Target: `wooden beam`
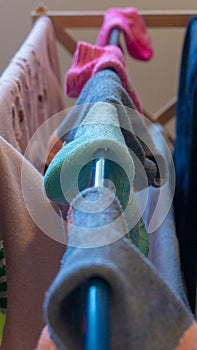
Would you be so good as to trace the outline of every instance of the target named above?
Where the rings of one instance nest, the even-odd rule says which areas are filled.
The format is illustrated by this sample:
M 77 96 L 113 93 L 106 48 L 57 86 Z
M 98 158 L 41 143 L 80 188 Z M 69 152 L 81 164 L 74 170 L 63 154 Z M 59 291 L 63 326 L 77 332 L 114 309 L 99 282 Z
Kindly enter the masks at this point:
M 161 11 L 141 11 L 140 13 L 143 17 L 147 27 L 154 28 L 159 28 L 182 27 L 186 27 L 191 16 L 197 16 L 197 9 L 196 11 L 192 10 L 183 10 L 185 11 L 180 10 L 172 11 L 174 10 L 169 11 L 165 11 L 159 10 Z
M 70 34 L 68 30 L 65 30 L 58 26 L 57 26 L 54 28 L 56 36 L 58 40 L 64 48 L 66 48 L 68 52 L 72 55 L 74 55 L 76 49 L 77 43 L 77 41 L 71 33 Z
M 69 28 L 97 28 L 101 27 L 103 20 L 104 11 L 49 11 L 43 6 L 31 12 L 31 15 L 34 21 L 41 15 L 47 15 L 52 21 L 54 25 L 58 25 L 62 27 Z M 162 10 L 158 11 L 138 11 L 142 15 L 147 26 L 151 28 L 157 28 L 180 27 L 186 27 L 191 16 L 197 16 L 197 10 L 176 10 L 166 11 Z
M 173 97 L 170 101 L 163 106 L 159 111 L 154 114 L 152 118 L 154 122 L 159 123 L 163 125 L 165 124 L 175 116 L 176 108 L 176 104 L 177 98 L 175 97 Z

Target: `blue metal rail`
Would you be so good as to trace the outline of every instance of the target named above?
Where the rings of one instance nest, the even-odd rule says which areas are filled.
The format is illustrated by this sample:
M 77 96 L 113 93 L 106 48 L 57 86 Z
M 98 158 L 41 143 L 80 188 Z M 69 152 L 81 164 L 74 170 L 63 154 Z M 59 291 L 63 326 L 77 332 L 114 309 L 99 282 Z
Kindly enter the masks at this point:
M 86 298 L 85 319 L 85 327 L 84 346 L 84 350 L 111 350 L 110 339 L 110 287 L 107 282 L 100 278 L 96 276 L 87 282 Z M 107 150 L 100 150 L 99 158 L 95 159 L 93 163 L 92 182 L 92 186 L 99 187 L 105 187 L 105 179 L 107 179 L 107 173 L 108 161 L 106 156 L 107 154 Z M 109 45 L 119 45 L 119 40 L 120 31 L 118 28 L 114 28 L 111 34 Z

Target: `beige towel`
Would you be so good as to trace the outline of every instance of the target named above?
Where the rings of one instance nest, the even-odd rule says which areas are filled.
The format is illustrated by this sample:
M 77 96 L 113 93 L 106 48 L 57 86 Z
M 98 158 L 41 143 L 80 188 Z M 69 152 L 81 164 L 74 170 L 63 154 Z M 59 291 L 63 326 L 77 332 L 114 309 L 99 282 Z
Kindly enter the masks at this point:
M 56 274 L 59 269 L 60 261 L 62 256 L 65 251 L 65 244 L 58 243 L 56 240 L 65 242 L 62 221 L 54 210 L 42 191 L 42 177 L 36 169 L 17 151 L 0 136 L 0 166 L 1 170 L 0 185 L 1 200 L 0 203 L 0 231 L 4 239 L 7 262 L 8 296 L 8 306 L 6 323 L 2 347 L 3 350 L 31 350 L 35 349 L 39 335 L 43 326 L 43 301 L 45 293 Z
M 61 86 L 58 59 L 54 33 L 52 24 L 49 18 L 45 17 L 41 17 L 37 21 L 23 44 L 13 58 L 1 77 L 0 82 L 0 134 L 24 154 L 26 148 L 31 137 L 39 127 L 53 115 L 65 108 L 64 101 L 63 90 Z M 43 172 L 45 150 L 51 131 L 45 128 L 44 134 L 42 133 L 32 141 L 31 152 L 25 156 L 36 166 L 39 171 Z

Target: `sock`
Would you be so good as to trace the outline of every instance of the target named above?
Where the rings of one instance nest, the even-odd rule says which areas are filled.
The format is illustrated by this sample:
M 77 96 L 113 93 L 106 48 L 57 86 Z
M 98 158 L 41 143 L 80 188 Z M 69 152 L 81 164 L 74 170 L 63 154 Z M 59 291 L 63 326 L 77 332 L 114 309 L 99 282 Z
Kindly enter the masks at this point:
M 142 107 L 138 97 L 137 93 L 128 81 L 127 69 L 126 62 L 124 55 L 121 50 L 118 46 L 110 45 L 104 46 L 106 47 L 101 47 L 84 42 L 78 42 L 73 61 L 71 68 L 67 71 L 65 79 L 65 94 L 70 97 L 78 97 L 84 86 L 88 80 L 98 72 L 106 68 L 110 68 L 114 70 L 119 76 L 122 84 L 129 94 L 139 112 L 142 113 Z
M 128 52 L 133 58 L 141 60 L 148 60 L 153 56 L 153 51 L 150 38 L 147 32 L 145 24 L 142 17 L 136 9 L 131 7 L 125 8 L 112 8 L 106 11 L 104 17 L 103 24 L 99 33 L 96 44 L 100 46 L 104 46 L 108 44 L 111 32 L 113 28 L 120 28 L 124 34 Z

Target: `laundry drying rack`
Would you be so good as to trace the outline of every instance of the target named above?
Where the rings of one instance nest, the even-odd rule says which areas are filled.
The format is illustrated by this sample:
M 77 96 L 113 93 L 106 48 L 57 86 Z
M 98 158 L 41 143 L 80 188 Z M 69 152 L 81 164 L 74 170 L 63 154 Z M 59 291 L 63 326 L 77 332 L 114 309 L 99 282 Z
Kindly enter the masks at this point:
M 100 28 L 103 20 L 104 11 L 49 11 L 44 5 L 40 5 L 31 13 L 33 23 L 39 16 L 45 15 L 49 17 L 52 21 L 57 39 L 63 47 L 65 49 L 72 55 L 74 54 L 77 44 L 77 40 L 69 30 L 74 29 L 81 28 L 85 29 L 90 28 Z M 187 26 L 189 19 L 193 16 L 197 16 L 197 11 L 193 10 L 169 10 L 171 11 L 163 10 L 148 10 L 146 11 L 139 11 L 143 18 L 147 27 L 150 28 L 183 28 Z M 168 121 L 172 119 L 175 114 L 176 101 L 176 97 L 173 97 L 152 116 L 148 112 L 147 116 L 152 122 L 159 123 L 164 126 Z
M 110 350 L 110 288 L 105 281 L 96 277 L 87 281 L 87 289 L 86 312 L 85 316 L 86 324 L 86 330 L 84 346 L 85 350 Z M 82 11 L 78 12 L 58 11 L 49 11 L 45 6 L 38 6 L 31 14 L 33 22 L 40 16 L 48 16 L 52 21 L 57 39 L 68 52 L 73 55 L 77 45 L 77 41 L 73 35 L 69 32 L 69 28 L 99 28 L 102 24 L 104 12 L 100 11 Z M 140 12 L 148 28 L 173 28 L 186 27 L 191 16 L 197 16 L 197 11 L 191 11 L 142 11 Z M 176 102 L 176 97 L 173 98 L 152 116 L 146 115 L 152 122 L 161 124 L 163 126 L 173 118 L 175 114 Z M 99 187 L 104 185 L 104 180 L 107 176 L 107 160 L 102 156 L 94 161 L 93 169 L 92 186 Z M 120 30 L 116 28 L 112 31 L 109 44 L 118 45 L 119 41 Z

